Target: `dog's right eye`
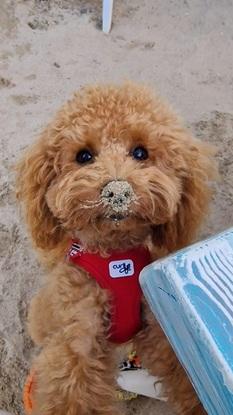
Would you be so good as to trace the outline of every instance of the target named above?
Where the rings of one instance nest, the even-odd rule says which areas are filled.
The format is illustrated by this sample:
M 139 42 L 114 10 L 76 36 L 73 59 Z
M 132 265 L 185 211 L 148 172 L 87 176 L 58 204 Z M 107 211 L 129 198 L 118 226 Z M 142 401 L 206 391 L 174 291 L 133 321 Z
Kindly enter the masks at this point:
M 93 160 L 93 155 L 89 150 L 85 149 L 77 153 L 76 158 L 77 163 L 82 164 L 88 163 L 89 162 Z

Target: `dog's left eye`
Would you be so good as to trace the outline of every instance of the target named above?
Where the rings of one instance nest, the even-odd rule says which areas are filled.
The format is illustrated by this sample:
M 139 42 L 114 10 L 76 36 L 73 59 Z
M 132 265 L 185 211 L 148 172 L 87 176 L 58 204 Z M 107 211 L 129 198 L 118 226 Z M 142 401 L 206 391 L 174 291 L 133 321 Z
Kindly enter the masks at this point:
M 140 146 L 138 147 L 136 147 L 131 153 L 132 157 L 137 160 L 144 160 L 148 159 L 148 152 L 144 147 Z
M 80 164 L 84 164 L 89 162 L 93 160 L 93 155 L 89 150 L 85 149 L 77 153 L 76 157 L 76 161 Z

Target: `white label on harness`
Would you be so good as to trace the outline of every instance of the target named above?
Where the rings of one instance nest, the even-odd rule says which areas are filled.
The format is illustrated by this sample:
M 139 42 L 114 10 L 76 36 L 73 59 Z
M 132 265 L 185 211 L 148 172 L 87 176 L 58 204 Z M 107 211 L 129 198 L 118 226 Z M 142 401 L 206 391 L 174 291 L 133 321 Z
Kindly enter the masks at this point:
M 111 261 L 109 264 L 109 272 L 111 277 L 114 278 L 125 277 L 132 276 L 134 273 L 134 264 L 132 260 L 131 259 L 127 259 L 125 260 Z

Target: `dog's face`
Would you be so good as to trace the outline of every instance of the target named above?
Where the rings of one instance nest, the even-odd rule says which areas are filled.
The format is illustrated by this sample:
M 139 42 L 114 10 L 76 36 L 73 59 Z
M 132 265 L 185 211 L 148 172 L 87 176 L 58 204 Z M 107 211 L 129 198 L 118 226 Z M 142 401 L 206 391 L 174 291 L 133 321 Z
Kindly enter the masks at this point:
M 49 207 L 53 215 L 58 218 L 63 227 L 71 232 L 88 231 L 90 227 L 100 230 L 123 229 L 128 230 L 143 226 L 163 224 L 174 216 L 181 196 L 182 178 L 177 169 L 177 161 L 169 152 L 169 138 L 161 138 L 148 120 L 137 121 L 141 114 L 136 111 L 131 116 L 132 108 L 123 108 L 122 113 L 117 114 L 117 101 L 116 107 L 109 111 L 107 102 L 105 115 L 100 115 L 102 107 L 93 106 L 93 114 L 89 119 L 88 125 L 80 128 L 82 120 L 78 116 L 75 123 L 68 126 L 68 130 L 63 132 L 62 137 L 58 140 L 57 159 L 58 171 L 48 188 L 45 196 Z
M 206 149 L 197 141 L 193 140 L 181 126 L 175 115 L 160 101 L 153 98 L 142 88 L 130 85 L 121 87 L 99 87 L 87 89 L 76 95 L 72 101 L 68 102 L 42 136 L 21 167 L 20 186 L 24 188 L 25 196 L 20 188 L 22 197 L 28 198 L 28 209 L 30 203 L 37 207 L 37 214 L 44 233 L 53 240 L 56 233 L 55 243 L 59 243 L 58 234 L 66 233 L 73 236 L 98 234 L 98 238 L 104 238 L 121 233 L 128 234 L 129 240 L 131 234 L 145 235 L 153 230 L 155 238 L 159 235 L 164 238 L 161 232 L 174 223 L 178 226 L 188 225 L 186 216 L 193 214 L 192 223 L 198 222 L 197 218 L 206 203 L 208 191 L 206 181 L 211 170 Z M 39 232 L 34 209 L 32 222 Z M 203 199 L 198 202 L 197 197 Z

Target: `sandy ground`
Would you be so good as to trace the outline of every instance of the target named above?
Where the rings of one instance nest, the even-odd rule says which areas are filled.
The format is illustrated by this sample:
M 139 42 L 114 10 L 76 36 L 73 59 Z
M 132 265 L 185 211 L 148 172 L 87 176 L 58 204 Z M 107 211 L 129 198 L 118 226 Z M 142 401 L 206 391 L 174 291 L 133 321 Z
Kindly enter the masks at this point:
M 232 24 L 233 4 L 232 0 L 184 0 L 177 2 L 170 0 L 115 0 L 114 25 L 111 33 L 108 37 L 101 32 L 101 1 L 57 0 L 0 0 L 0 124 L 1 128 L 0 147 L 0 264 L 1 268 L 0 281 L 0 407 L 16 414 L 22 413 L 21 398 L 22 387 L 32 353 L 32 345 L 26 333 L 26 317 L 29 300 L 40 284 L 41 271 L 32 252 L 14 197 L 14 178 L 11 167 L 22 151 L 34 138 L 60 105 L 81 85 L 98 81 L 116 81 L 131 79 L 148 83 L 169 100 L 185 119 L 195 134 L 218 145 L 222 181 L 218 184 L 212 210 L 201 235 L 205 236 L 223 229 L 233 224 L 232 196 L 233 156 L 232 138 L 233 134 L 233 28 Z M 127 414 L 173 415 L 165 404 L 141 397 L 127 405 Z

